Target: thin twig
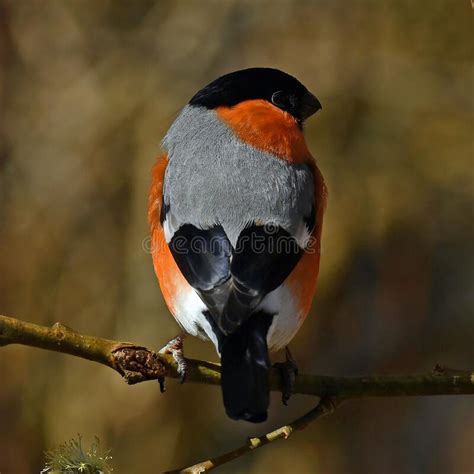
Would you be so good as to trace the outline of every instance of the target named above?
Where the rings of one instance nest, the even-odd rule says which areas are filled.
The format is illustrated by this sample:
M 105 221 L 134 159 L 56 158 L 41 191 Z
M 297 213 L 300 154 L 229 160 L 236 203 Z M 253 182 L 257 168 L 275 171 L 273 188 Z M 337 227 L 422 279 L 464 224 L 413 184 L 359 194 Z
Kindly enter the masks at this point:
M 323 397 L 315 407 L 304 415 L 292 422 L 266 434 L 258 437 L 248 438 L 246 443 L 238 448 L 221 455 L 188 467 L 184 467 L 179 469 L 166 472 L 165 474 L 199 474 L 211 471 L 217 467 L 233 460 L 275 441 L 282 439 L 286 440 L 296 431 L 304 429 L 310 423 L 325 415 L 332 413 L 344 400 L 340 398 L 328 397 Z

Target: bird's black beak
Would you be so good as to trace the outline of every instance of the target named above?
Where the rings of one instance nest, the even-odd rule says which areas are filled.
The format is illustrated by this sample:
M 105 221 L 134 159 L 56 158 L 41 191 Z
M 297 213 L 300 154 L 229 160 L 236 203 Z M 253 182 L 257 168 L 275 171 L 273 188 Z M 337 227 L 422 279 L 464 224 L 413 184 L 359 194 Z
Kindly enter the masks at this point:
M 318 99 L 312 94 L 308 92 L 302 101 L 300 105 L 300 112 L 301 120 L 304 121 L 309 117 L 314 114 L 319 110 L 322 109 L 322 106 Z

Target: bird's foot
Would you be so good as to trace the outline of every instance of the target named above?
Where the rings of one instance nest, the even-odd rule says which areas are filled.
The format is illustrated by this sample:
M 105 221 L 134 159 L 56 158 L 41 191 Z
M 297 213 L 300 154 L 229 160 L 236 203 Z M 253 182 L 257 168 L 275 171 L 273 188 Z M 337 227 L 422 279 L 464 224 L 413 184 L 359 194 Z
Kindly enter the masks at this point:
M 187 369 L 187 363 L 184 357 L 183 348 L 183 342 L 186 334 L 180 334 L 168 342 L 159 352 L 161 354 L 171 354 L 173 357 L 177 365 L 177 371 L 180 376 L 180 383 L 184 383 L 186 377 Z M 160 385 L 160 391 L 163 392 L 166 390 L 165 384 L 165 380 L 164 376 L 157 379 Z
M 275 368 L 280 372 L 282 380 L 282 403 L 286 406 L 288 405 L 288 401 L 293 393 L 296 377 L 298 374 L 298 368 L 294 360 L 288 347 L 285 348 L 286 361 L 284 362 L 275 363 L 273 366 Z

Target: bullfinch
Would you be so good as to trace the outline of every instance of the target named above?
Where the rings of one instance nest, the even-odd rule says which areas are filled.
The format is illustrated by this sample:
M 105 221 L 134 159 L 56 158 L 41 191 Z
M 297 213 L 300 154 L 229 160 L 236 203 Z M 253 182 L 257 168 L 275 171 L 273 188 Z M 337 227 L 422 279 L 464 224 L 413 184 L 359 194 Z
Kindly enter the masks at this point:
M 214 344 L 221 359 L 223 401 L 228 416 L 233 419 L 260 422 L 266 420 L 269 403 L 269 353 L 287 347 L 308 314 L 316 287 L 320 256 L 320 242 L 326 195 L 324 180 L 307 146 L 303 132 L 304 121 L 322 107 L 318 99 L 294 77 L 277 69 L 253 68 L 229 73 L 215 80 L 196 93 L 174 121 L 162 142 L 164 153 L 153 167 L 148 216 L 151 231 L 153 264 L 166 303 L 184 333 L 208 340 Z M 183 378 L 187 367 L 182 354 L 182 336 L 178 336 L 163 349 L 175 356 Z M 292 361 L 287 352 L 287 362 L 293 367 Z

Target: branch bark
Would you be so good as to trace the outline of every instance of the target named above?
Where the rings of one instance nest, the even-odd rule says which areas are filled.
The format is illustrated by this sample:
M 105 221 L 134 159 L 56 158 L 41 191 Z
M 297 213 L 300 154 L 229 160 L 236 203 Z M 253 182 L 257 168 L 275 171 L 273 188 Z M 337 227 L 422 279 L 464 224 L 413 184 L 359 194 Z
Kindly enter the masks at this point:
M 307 424 L 328 413 L 345 400 L 367 397 L 413 396 L 474 394 L 474 372 L 443 368 L 438 365 L 430 372 L 424 374 L 404 375 L 346 377 L 300 374 L 296 379 L 294 393 L 314 395 L 321 398 L 320 402 L 313 410 L 291 423 L 263 436 L 249 439 L 242 447 L 199 464 L 171 472 L 183 472 L 192 473 L 205 472 L 278 439 L 285 439 L 296 430 L 304 428 Z M 85 335 L 59 323 L 55 323 L 51 328 L 21 321 L 17 319 L 0 315 L 0 347 L 12 344 L 20 344 L 68 354 L 100 363 L 117 371 L 130 384 L 167 377 L 179 378 L 175 361 L 170 355 L 157 353 L 146 348 L 134 344 Z M 187 359 L 188 368 L 186 382 L 220 385 L 220 365 L 211 362 Z M 273 370 L 270 377 L 271 390 L 281 391 L 281 381 L 278 372 Z
M 68 354 L 100 363 L 114 369 L 122 375 L 127 383 L 132 384 L 148 380 L 156 380 L 161 376 L 179 378 L 175 362 L 171 355 L 157 353 L 146 348 L 132 343 L 116 341 L 82 334 L 57 322 L 51 328 L 0 315 L 0 347 L 12 344 L 20 344 Z M 439 366 L 427 374 L 403 375 L 347 377 L 301 374 L 296 379 L 294 393 L 321 396 L 332 396 L 348 398 L 391 396 L 408 396 L 474 394 L 474 373 L 443 368 Z M 220 364 L 192 359 L 187 359 L 188 365 L 187 382 L 220 385 Z M 278 371 L 274 370 L 271 375 L 270 385 L 272 390 L 280 392 L 281 382 Z

